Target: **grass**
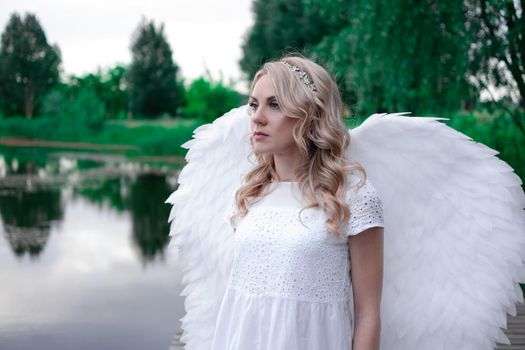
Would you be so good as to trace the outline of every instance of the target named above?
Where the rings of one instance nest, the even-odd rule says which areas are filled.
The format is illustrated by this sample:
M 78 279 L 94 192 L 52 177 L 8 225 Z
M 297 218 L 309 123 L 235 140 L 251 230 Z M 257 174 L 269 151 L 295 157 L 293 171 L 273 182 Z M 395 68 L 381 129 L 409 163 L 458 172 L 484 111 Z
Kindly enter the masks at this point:
M 99 129 L 91 129 L 55 118 L 38 118 L 30 121 L 24 118 L 7 118 L 0 120 L 0 137 L 10 140 L 14 138 L 44 141 L 61 141 L 70 143 L 65 148 L 73 149 L 80 148 L 86 148 L 79 143 L 98 145 L 117 145 L 121 147 L 123 152 L 130 156 L 184 156 L 187 151 L 179 146 L 191 138 L 194 129 L 204 122 L 199 119 L 184 119 L 153 121 L 138 120 L 128 121 L 106 121 Z M 40 142 L 41 147 L 51 147 L 50 143 Z M 34 147 L 40 146 L 35 142 Z M 119 147 L 106 147 L 110 149 Z M 78 142 L 78 147 L 74 145 Z

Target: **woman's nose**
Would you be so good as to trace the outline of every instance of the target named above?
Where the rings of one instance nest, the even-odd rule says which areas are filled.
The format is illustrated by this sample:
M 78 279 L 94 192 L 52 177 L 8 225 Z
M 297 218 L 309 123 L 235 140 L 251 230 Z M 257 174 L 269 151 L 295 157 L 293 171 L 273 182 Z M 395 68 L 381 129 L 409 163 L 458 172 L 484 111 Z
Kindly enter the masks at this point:
M 252 112 L 251 119 L 253 123 L 258 124 L 264 124 L 265 122 L 264 114 L 261 108 L 257 108 L 256 110 Z

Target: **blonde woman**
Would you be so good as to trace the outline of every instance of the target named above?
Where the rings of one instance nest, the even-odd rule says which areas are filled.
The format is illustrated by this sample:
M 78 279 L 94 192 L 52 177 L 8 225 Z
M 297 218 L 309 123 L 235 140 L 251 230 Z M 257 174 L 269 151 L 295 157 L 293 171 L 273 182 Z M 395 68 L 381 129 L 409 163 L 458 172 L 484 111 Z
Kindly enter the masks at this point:
M 237 193 L 237 205 L 245 216 L 237 229 L 238 255 L 233 265 L 231 278 L 218 319 L 212 349 L 379 349 L 381 287 L 382 283 L 383 225 L 380 199 L 371 184 L 365 184 L 355 196 L 348 189 L 350 172 L 353 168 L 363 172 L 363 168 L 344 159 L 344 152 L 349 143 L 349 135 L 342 119 L 342 104 L 337 86 L 325 70 L 311 61 L 298 57 L 287 57 L 281 61 L 268 63 L 254 76 L 249 103 L 253 137 L 251 142 L 258 164 L 246 174 L 244 183 Z M 354 295 L 355 315 L 355 334 L 352 338 L 350 292 Z M 261 199 L 248 208 L 247 201 L 252 198 Z M 326 221 L 327 229 L 318 229 Z M 316 198 L 322 199 L 322 208 Z
M 524 298 L 515 287 L 525 271 L 525 198 L 518 179 L 507 164 L 494 157 L 494 151 L 468 140 L 465 136 L 436 121 L 440 118 L 418 118 L 399 115 L 375 115 L 349 133 L 342 119 L 342 103 L 336 83 L 322 66 L 304 57 L 290 56 L 264 64 L 254 77 L 247 106 L 239 108 L 196 130 L 194 138 L 186 144 L 188 165 L 180 173 L 178 190 L 166 201 L 173 204 L 172 242 L 178 247 L 184 274 L 186 316 L 182 319 L 183 337 L 187 349 L 238 350 L 349 350 L 491 349 L 496 342 L 507 342 L 500 319 Z

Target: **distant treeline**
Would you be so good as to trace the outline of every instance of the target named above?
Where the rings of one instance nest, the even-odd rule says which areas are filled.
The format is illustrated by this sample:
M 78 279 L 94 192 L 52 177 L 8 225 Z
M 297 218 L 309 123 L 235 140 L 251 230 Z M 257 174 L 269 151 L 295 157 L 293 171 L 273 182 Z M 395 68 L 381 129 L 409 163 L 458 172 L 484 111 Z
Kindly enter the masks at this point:
M 521 133 L 525 134 L 525 21 L 521 2 L 510 0 L 432 0 L 421 2 L 406 0 L 254 0 L 252 4 L 255 22 L 244 37 L 240 66 L 248 81 L 262 63 L 293 51 L 315 58 L 323 64 L 336 76 L 350 113 L 359 117 L 375 112 L 392 111 L 411 111 L 417 114 L 442 114 L 479 109 L 483 100 L 493 103 L 492 108 L 505 111 Z M 96 72 L 82 77 L 63 77 L 59 74 L 61 61 L 59 46 L 48 44 L 44 31 L 34 14 L 19 15 L 13 12 L 2 34 L 0 46 L 0 113 L 5 116 L 22 115 L 29 117 L 54 113 L 70 115 L 80 109 L 74 104 L 97 96 L 91 110 L 100 118 L 150 118 L 162 116 L 196 115 L 210 121 L 243 100 L 233 89 L 231 82 L 215 81 L 208 75 L 190 84 L 184 83 L 166 37 L 163 24 L 157 25 L 143 18 L 131 36 L 131 63 Z M 58 101 L 61 111 L 56 111 Z
M 61 77 L 61 54 L 58 45 L 50 45 L 47 41 L 44 31 L 35 15 L 27 13 L 24 18 L 13 12 L 1 36 L 0 51 L 0 117 L 24 116 L 28 118 L 41 117 L 57 117 L 94 129 L 100 128 L 104 120 L 109 119 L 173 117 L 178 116 L 188 116 L 206 121 L 210 121 L 241 103 L 242 96 L 232 88 L 233 82 L 224 83 L 222 79 L 214 80 L 208 72 L 185 86 L 178 67 L 172 57 L 172 51 L 164 32 L 164 25 L 156 26 L 153 21 L 142 20 L 132 35 L 130 48 L 133 61 L 128 65 L 119 65 L 82 76 Z

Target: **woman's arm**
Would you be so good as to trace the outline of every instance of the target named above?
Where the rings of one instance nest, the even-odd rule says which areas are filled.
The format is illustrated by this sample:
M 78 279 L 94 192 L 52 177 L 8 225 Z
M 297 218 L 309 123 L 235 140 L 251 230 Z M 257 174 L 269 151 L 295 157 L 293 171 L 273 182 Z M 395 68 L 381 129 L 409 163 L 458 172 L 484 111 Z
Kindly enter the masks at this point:
M 383 237 L 384 231 L 383 227 L 372 227 L 356 235 L 348 236 L 349 247 L 349 251 L 351 259 L 351 277 L 353 289 L 354 303 L 354 320 L 353 350 L 379 350 L 381 322 L 380 319 L 380 306 L 382 289 L 383 269 Z

